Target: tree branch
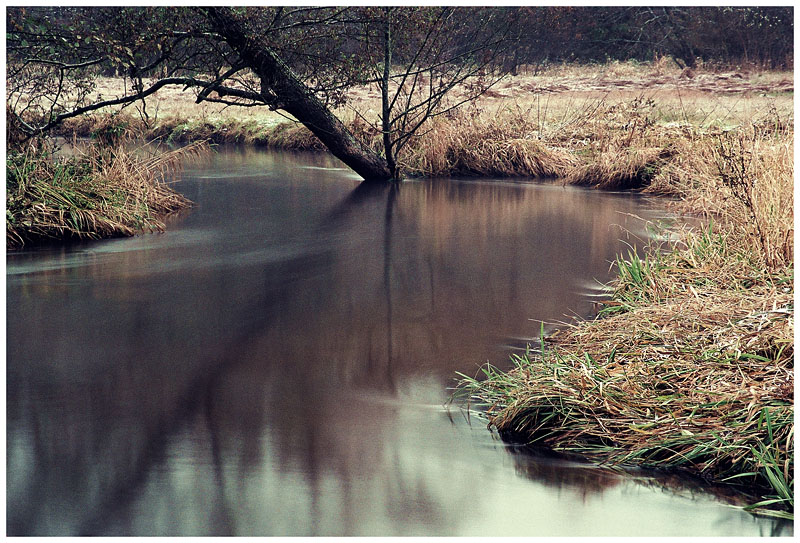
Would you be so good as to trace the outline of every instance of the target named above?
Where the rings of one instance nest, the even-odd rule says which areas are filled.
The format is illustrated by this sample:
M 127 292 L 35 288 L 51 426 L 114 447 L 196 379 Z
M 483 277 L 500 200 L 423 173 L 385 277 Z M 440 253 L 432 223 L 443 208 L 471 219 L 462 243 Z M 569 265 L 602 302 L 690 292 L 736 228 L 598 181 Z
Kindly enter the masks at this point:
M 80 107 L 68 112 L 62 113 L 51 119 L 44 125 L 35 127 L 23 122 L 23 127 L 29 138 L 41 134 L 51 129 L 67 119 L 108 107 L 128 104 L 146 98 L 165 86 L 172 85 L 182 85 L 187 88 L 197 86 L 206 88 L 212 86 L 221 97 L 226 95 L 264 103 L 262 96 L 248 91 L 216 85 L 212 82 L 208 82 L 186 77 L 172 77 L 159 80 L 146 89 L 142 89 L 138 92 L 113 99 L 98 102 L 85 106 Z M 245 105 L 240 102 L 235 105 Z

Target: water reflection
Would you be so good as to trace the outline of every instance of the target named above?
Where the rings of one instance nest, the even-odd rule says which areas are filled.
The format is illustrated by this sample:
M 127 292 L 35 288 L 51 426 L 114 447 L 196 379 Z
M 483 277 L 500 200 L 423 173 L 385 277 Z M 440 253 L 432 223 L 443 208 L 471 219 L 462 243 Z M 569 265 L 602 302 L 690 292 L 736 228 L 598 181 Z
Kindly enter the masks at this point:
M 591 311 L 584 284 L 593 278 L 605 279 L 609 261 L 621 248 L 620 227 L 641 234 L 643 226 L 629 214 L 653 215 L 639 199 L 545 186 L 423 181 L 367 189 L 325 158 L 222 152 L 208 169 L 191 171 L 179 188 L 199 205 L 168 233 L 8 256 L 7 527 L 9 534 L 110 535 L 424 535 L 637 533 L 637 523 L 623 522 L 632 507 L 651 507 L 639 530 L 664 525 L 658 534 L 754 534 L 766 524 L 704 498 L 692 501 L 643 490 L 608 501 L 586 498 L 630 491 L 630 480 L 558 462 L 531 460 L 524 477 L 516 457 L 481 427 L 473 428 L 441 407 L 455 371 L 472 372 L 487 359 L 502 364 L 508 345 L 538 334 L 538 320 L 552 321 Z M 523 515 L 519 509 L 535 508 L 548 514 Z

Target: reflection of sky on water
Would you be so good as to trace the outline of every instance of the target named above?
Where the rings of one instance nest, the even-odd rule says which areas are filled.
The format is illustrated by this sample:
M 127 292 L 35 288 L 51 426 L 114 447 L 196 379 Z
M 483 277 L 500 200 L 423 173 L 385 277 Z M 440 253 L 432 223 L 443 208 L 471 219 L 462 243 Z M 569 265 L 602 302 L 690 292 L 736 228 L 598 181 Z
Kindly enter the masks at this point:
M 552 322 L 592 311 L 589 284 L 608 277 L 608 261 L 627 246 L 618 241 L 621 227 L 637 236 L 645 231 L 631 215 L 654 216 L 639 198 L 528 184 L 416 181 L 396 187 L 360 187 L 324 156 L 299 159 L 270 153 L 222 152 L 207 170 L 188 170 L 180 187 L 198 206 L 167 233 L 29 252 L 8 256 L 8 528 L 11 533 L 63 534 L 334 535 L 673 535 L 756 535 L 775 526 L 701 496 L 689 500 L 601 470 L 512 454 L 477 421 L 470 427 L 459 412 L 442 410 L 456 371 L 472 374 L 487 360 L 502 365 L 509 349 L 538 336 L 540 320 Z
M 384 439 L 382 446 L 366 451 L 379 459 L 348 458 L 356 451 L 334 451 L 324 460 L 325 468 L 313 473 L 295 457 L 285 459 L 270 433 L 264 433 L 258 443 L 259 457 L 248 457 L 248 465 L 232 460 L 215 465 L 204 437 L 188 432 L 181 433 L 167 452 L 166 469 L 155 470 L 132 509 L 135 513 L 124 518 L 148 519 L 125 527 L 113 525 L 112 534 L 155 529 L 160 533 L 170 533 L 172 527 L 180 527 L 181 533 L 214 533 L 312 535 L 324 534 L 373 535 L 524 535 L 551 536 L 654 535 L 705 535 L 757 533 L 758 523 L 705 497 L 692 500 L 647 488 L 621 476 L 588 466 L 547 466 L 543 469 L 551 475 L 531 480 L 521 475 L 513 458 L 503 450 L 508 447 L 478 426 L 470 430 L 462 419 L 449 428 L 446 414 L 405 401 L 384 413 L 370 401 L 355 402 L 359 409 L 378 409 L 380 418 L 396 422 L 383 430 L 392 436 L 367 436 L 363 439 Z M 168 505 L 188 500 L 191 505 L 174 512 Z M 342 469 L 342 463 L 354 468 Z

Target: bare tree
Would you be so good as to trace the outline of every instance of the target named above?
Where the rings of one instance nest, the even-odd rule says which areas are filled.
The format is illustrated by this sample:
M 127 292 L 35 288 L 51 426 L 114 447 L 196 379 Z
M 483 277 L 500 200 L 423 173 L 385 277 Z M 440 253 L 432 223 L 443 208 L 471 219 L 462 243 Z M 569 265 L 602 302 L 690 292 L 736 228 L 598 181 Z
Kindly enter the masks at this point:
M 429 120 L 448 113 L 465 103 L 476 99 L 500 79 L 491 75 L 500 51 L 508 44 L 508 25 L 500 24 L 504 21 L 494 10 L 469 10 L 446 7 L 440 8 L 421 8 L 410 14 L 402 12 L 402 8 L 383 7 L 376 17 L 367 19 L 367 24 L 373 26 L 377 35 L 372 40 L 380 42 L 383 56 L 374 66 L 374 80 L 380 91 L 382 103 L 379 128 L 382 134 L 384 155 L 395 178 L 402 174 L 397 162 L 405 146 L 414 138 L 420 136 L 420 131 Z M 464 93 L 453 99 L 451 91 L 458 87 Z M 365 34 L 368 40 L 371 34 L 368 29 Z
M 141 103 L 167 85 L 179 85 L 194 92 L 197 100 L 245 107 L 264 106 L 287 113 L 306 126 L 334 154 L 366 180 L 386 180 L 399 176 L 396 156 L 427 121 L 480 94 L 481 83 L 463 100 L 448 103 L 444 97 L 457 85 L 483 74 L 503 42 L 502 33 L 491 27 L 489 11 L 446 8 L 392 8 L 372 12 L 363 8 L 182 8 L 154 7 L 146 8 L 9 8 L 8 13 L 8 112 L 11 122 L 26 138 L 45 133 L 68 118 L 105 108 Z M 379 84 L 384 104 L 378 122 L 384 135 L 384 152 L 377 152 L 353 136 L 332 110 L 346 101 L 346 90 L 355 85 Z M 113 71 L 122 74 L 127 86 L 121 96 L 97 97 L 92 79 L 99 73 Z M 379 63 L 382 74 L 369 73 Z M 375 29 L 383 31 L 378 41 Z

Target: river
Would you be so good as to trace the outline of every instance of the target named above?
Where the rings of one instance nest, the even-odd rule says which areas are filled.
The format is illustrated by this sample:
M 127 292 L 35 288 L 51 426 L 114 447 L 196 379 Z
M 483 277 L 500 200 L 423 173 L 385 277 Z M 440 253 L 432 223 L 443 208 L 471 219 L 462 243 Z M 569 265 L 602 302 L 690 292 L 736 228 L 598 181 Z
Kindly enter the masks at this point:
M 22 251 L 7 255 L 7 530 L 9 535 L 480 535 L 570 536 L 631 535 L 675 536 L 792 535 L 791 524 L 751 516 L 692 485 L 535 455 L 501 441 L 480 419 L 458 407 L 445 407 L 457 371 L 472 375 L 487 361 L 505 367 L 510 354 L 537 340 L 542 320 L 546 331 L 576 315 L 590 316 L 614 255 L 647 236 L 645 221 L 664 216 L 663 204 L 629 194 L 609 194 L 547 184 L 500 181 L 414 180 L 395 186 L 361 187 L 354 175 L 328 156 L 222 148 L 209 159 L 188 166 L 176 187 L 197 204 L 191 212 L 171 220 L 167 233 Z

